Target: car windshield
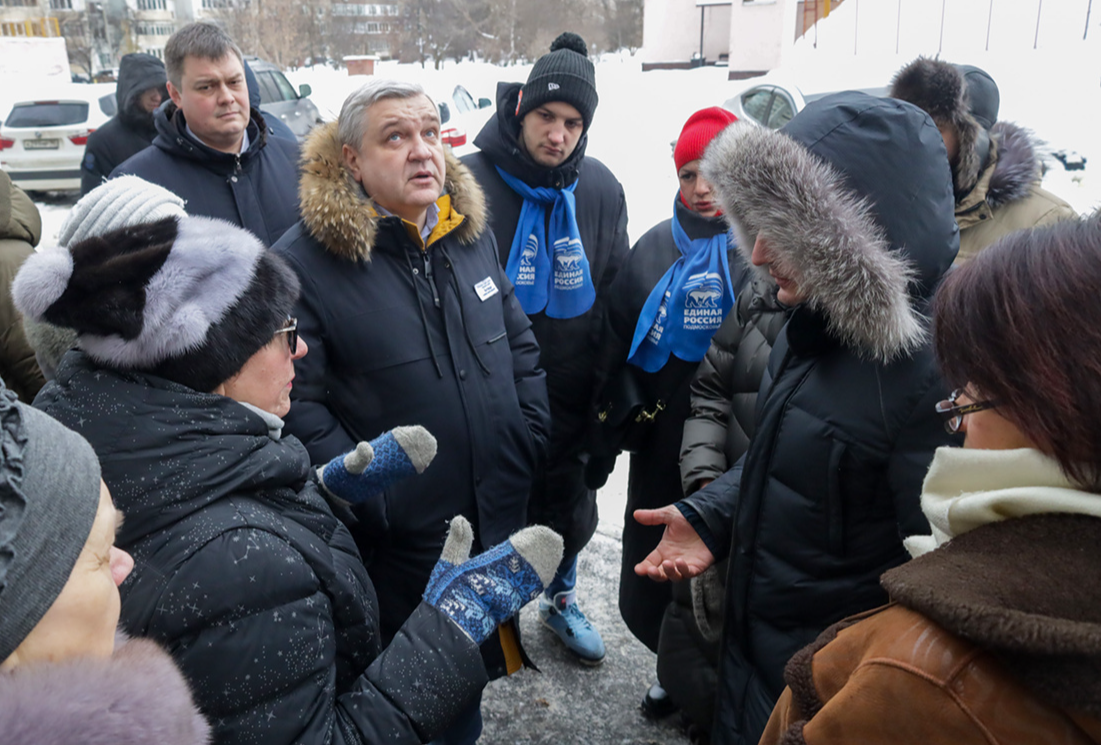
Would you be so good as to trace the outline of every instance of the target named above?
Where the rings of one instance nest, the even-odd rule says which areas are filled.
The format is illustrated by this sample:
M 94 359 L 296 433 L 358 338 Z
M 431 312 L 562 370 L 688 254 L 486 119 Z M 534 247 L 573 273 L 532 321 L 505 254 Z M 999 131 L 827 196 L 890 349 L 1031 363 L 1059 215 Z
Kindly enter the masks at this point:
M 84 122 L 88 119 L 89 104 L 85 102 L 55 102 L 18 103 L 14 106 L 4 125 L 8 127 L 46 127 L 79 124 Z
M 281 100 L 297 100 L 298 96 L 289 81 L 281 73 L 269 72 L 264 75 L 271 78 Z

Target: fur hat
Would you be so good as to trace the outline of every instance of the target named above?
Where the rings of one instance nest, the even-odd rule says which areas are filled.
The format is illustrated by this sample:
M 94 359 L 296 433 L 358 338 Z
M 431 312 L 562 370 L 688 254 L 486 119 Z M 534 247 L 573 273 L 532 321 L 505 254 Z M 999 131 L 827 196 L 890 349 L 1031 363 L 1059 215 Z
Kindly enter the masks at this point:
M 293 271 L 248 231 L 221 220 L 191 216 L 171 217 L 123 228 L 34 255 L 24 263 L 11 287 L 16 305 L 25 316 L 77 330 L 79 346 L 97 363 L 116 369 L 149 372 L 207 393 L 240 370 L 246 361 L 272 339 L 274 332 L 284 324 L 299 294 L 299 283 Z
M 61 592 L 91 532 L 100 499 L 100 465 L 92 448 L 82 437 L 45 414 L 18 401 L 14 393 L 0 385 L 0 587 L 0 662 L 7 659 L 39 622 Z
M 969 192 L 977 182 L 987 148 L 988 131 L 997 119 L 999 100 L 998 90 L 992 78 L 984 71 L 973 66 L 961 66 L 925 57 L 920 57 L 902 68 L 891 82 L 890 96 L 914 104 L 929 114 L 937 125 L 948 124 L 955 128 L 958 144 L 957 157 L 952 167 L 955 193 L 958 199 Z
M 598 100 L 595 84 L 594 66 L 587 56 L 588 50 L 583 38 L 573 32 L 564 32 L 551 43 L 551 52 L 539 58 L 519 92 L 519 99 L 514 116 L 520 121 L 532 110 L 549 101 L 565 102 L 574 107 L 582 115 L 585 131 L 589 129 Z

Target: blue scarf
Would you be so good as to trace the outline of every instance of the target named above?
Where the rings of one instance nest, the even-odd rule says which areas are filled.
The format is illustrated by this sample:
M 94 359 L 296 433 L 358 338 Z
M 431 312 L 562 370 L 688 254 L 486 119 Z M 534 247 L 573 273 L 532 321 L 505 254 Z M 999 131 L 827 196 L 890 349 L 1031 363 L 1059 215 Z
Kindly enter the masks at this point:
M 532 188 L 497 166 L 496 170 L 507 184 L 524 200 L 505 272 L 516 287 L 516 294 L 524 311 L 529 315 L 545 310 L 547 316 L 561 319 L 577 317 L 590 310 L 596 298 L 589 267 L 576 221 L 574 191 L 579 180 L 561 191 L 551 188 Z M 546 206 L 554 205 L 548 227 L 545 223 Z M 544 249 L 540 250 L 539 241 L 545 241 Z
M 630 363 L 650 373 L 659 371 L 667 362 L 671 353 L 683 360 L 697 362 L 703 358 L 722 319 L 735 302 L 728 259 L 727 233 L 720 233 L 713 237 L 691 240 L 679 223 L 676 202 L 671 234 L 681 255 L 653 288 L 644 304 L 638 319 L 628 358 Z

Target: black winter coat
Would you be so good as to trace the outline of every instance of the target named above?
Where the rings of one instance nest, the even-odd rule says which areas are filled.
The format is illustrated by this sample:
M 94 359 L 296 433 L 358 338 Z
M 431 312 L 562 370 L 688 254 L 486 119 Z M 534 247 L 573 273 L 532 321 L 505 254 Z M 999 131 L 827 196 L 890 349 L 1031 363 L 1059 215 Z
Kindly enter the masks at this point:
M 951 177 L 939 133 L 927 114 L 904 102 L 845 92 L 813 103 L 779 132 L 731 126 L 710 147 L 701 166 L 732 222 L 742 233 L 760 231 L 781 271 L 794 271 L 809 300 L 797 306 L 775 342 L 759 394 L 757 430 L 741 465 L 683 502 L 711 536 L 714 554 L 730 556 L 714 743 L 757 743 L 783 684 L 782 670 L 791 655 L 837 619 L 887 601 L 878 583 L 882 572 L 908 559 L 901 540 L 928 528 L 920 507 L 920 488 L 935 448 L 952 443 L 933 407 L 947 395 L 931 354 L 920 312 L 956 253 L 959 239 L 952 215 Z M 731 475 L 743 471 L 734 489 Z
M 247 151 L 241 155 L 219 152 L 201 143 L 187 134 L 184 116 L 173 103 L 168 101 L 155 114 L 154 120 L 158 135 L 152 145 L 116 167 L 110 176 L 133 174 L 164 187 L 185 200 L 187 214 L 223 219 L 251 232 L 267 245 L 274 244 L 298 218 L 298 171 L 299 149 L 297 143 L 278 137 L 268 137 L 263 119 L 254 108 L 245 134 L 251 139 Z
M 665 402 L 665 408 L 657 415 L 644 447 L 630 457 L 620 577 L 619 607 L 625 622 L 634 635 L 652 651 L 657 651 L 661 619 L 672 595 L 670 585 L 634 575 L 634 567 L 656 547 L 662 533 L 661 526 L 648 527 L 635 522 L 631 514 L 637 509 L 652 509 L 672 504 L 683 496 L 678 463 L 683 425 L 690 411 L 689 384 L 699 363 L 686 361 L 671 355 L 665 366 L 655 374 L 630 365 L 644 391 Z M 639 316 L 650 292 L 681 255 L 673 239 L 671 219 L 666 219 L 652 228 L 636 242 L 619 271 L 608 294 L 603 349 L 609 378 L 625 366 Z M 681 227 L 691 239 L 712 237 L 729 229 L 722 218 L 706 218 L 688 209 L 676 200 Z M 732 287 L 739 288 L 745 281 L 747 261 L 733 246 L 729 251 Z
M 264 417 L 227 397 L 202 393 L 151 375 L 119 372 L 99 367 L 76 349 L 65 355 L 54 380 L 36 397 L 36 406 L 89 439 L 101 461 L 103 477 L 125 518 L 116 543 L 135 557 L 135 569 L 122 586 L 122 628 L 163 644 L 178 663 L 220 743 L 348 743 L 424 741 L 448 724 L 488 680 L 477 646 L 446 617 L 426 604 L 412 616 L 400 641 L 381 654 L 376 595 L 348 530 L 336 520 L 310 478 L 310 459 L 295 437 L 273 440 Z
M 583 135 L 572 155 L 557 169 L 543 169 L 518 147 L 520 126 L 513 116 L 521 84 L 500 83 L 497 88 L 496 112 L 474 140 L 480 152 L 465 156 L 461 161 L 471 170 L 487 198 L 490 224 L 498 246 L 500 265 L 506 266 L 524 200 L 506 184 L 495 169 L 496 165 L 533 187 L 563 188 L 579 178 L 576 192 L 576 218 L 597 298 L 589 312 L 572 319 L 553 319 L 542 312 L 529 316 L 541 351 L 541 366 L 546 372 L 552 422 L 547 471 L 540 472 L 531 499 L 531 522 L 542 522 L 555 528 L 565 539 L 566 556 L 579 552 L 592 536 L 597 523 L 596 498 L 583 483 L 583 462 L 579 456 L 585 451 L 594 389 L 599 383 L 600 369 L 598 359 L 602 331 L 604 302 L 610 285 L 629 248 L 626 201 L 623 188 L 607 167 L 585 153 L 589 136 Z
M 304 145 L 307 156 L 302 185 L 304 218 L 273 247 L 299 275 L 303 292 L 294 312 L 310 352 L 298 361 L 287 428 L 304 442 L 316 464 L 352 449 L 357 441 L 371 438 L 398 425 L 421 424 L 439 440 L 438 455 L 422 475 L 394 484 L 386 493 L 386 532 L 375 527 L 383 522 L 366 507 L 355 509 L 365 526 L 356 537 L 380 596 L 384 629 L 391 635 L 415 608 L 440 552 L 449 519 L 461 513 L 475 525 L 481 546 L 492 547 L 526 524 L 526 500 L 534 469 L 544 455 L 549 421 L 544 374 L 538 365 L 539 351 L 528 321 L 497 261 L 494 239 L 486 227 L 483 198 L 467 170 L 448 154 L 446 188 L 463 222 L 422 251 L 399 218 L 375 216 L 370 202 L 344 169 L 335 123 L 316 128 Z

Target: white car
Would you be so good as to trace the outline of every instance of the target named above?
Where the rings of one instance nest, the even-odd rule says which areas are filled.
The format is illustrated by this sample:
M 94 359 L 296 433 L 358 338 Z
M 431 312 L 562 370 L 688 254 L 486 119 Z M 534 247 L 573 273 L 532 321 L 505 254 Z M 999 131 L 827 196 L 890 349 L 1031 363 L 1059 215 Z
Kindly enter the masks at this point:
M 494 110 L 491 100 L 487 98 L 480 98 L 478 102 L 464 86 L 458 84 L 450 90 L 444 91 L 427 87 L 426 90 L 436 103 L 439 110 L 442 130 L 442 141 L 451 147 L 455 155 L 460 156 L 477 150 L 473 140 Z
M 81 165 L 88 136 L 111 118 L 116 109 L 114 84 L 71 84 L 36 97 L 15 102 L 0 127 L 0 167 L 7 172 L 15 185 L 27 191 L 78 190 L 81 186 Z
M 774 72 L 752 79 L 744 90 L 726 100 L 723 107 L 742 119 L 755 125 L 773 129 L 781 128 L 810 102 L 846 88 L 833 87 L 831 82 L 823 86 L 823 90 L 803 89 L 797 85 L 785 73 Z M 888 89 L 884 86 L 858 87 L 850 84 L 847 88 L 856 89 L 875 96 L 887 96 Z

